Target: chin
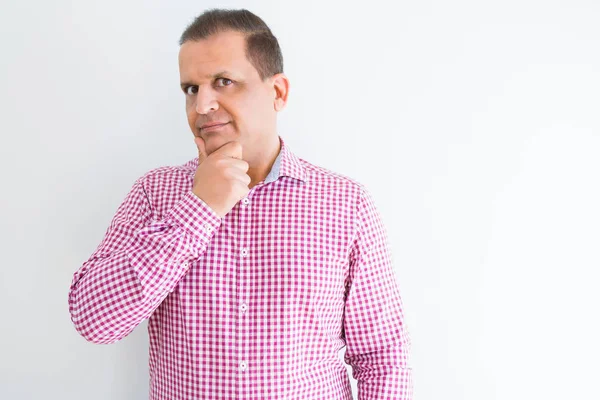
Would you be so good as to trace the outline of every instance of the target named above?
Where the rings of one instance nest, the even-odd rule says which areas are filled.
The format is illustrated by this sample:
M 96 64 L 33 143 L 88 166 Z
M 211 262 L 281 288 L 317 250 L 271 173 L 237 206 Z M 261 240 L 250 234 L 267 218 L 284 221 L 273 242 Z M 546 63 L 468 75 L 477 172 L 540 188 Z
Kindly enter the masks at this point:
M 213 134 L 201 135 L 205 142 L 207 153 L 209 154 L 227 143 L 239 139 L 235 135 L 227 134 L 217 134 Z

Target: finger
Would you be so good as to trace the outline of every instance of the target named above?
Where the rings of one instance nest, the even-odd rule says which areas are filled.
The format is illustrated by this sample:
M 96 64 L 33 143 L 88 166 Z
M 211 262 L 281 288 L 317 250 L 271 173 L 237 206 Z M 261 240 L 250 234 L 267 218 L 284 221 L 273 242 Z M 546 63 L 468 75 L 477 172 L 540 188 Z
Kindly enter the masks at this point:
M 228 165 L 230 165 L 236 169 L 244 173 L 246 173 L 249 169 L 249 163 L 246 161 L 241 159 L 237 159 L 233 158 L 234 159 L 228 160 Z

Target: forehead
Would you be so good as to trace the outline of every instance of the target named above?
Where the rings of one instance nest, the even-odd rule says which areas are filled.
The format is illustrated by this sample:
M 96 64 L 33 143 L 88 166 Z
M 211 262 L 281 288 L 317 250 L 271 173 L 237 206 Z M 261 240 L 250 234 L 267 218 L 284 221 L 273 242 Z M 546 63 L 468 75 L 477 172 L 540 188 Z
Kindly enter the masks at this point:
M 251 75 L 253 70 L 256 72 L 251 63 L 247 60 L 245 52 L 245 38 L 243 34 L 238 32 L 222 32 L 198 41 L 187 41 L 181 45 L 179 53 L 179 66 L 181 78 L 186 80 L 195 79 L 207 79 L 214 74 L 225 70 L 243 76 Z

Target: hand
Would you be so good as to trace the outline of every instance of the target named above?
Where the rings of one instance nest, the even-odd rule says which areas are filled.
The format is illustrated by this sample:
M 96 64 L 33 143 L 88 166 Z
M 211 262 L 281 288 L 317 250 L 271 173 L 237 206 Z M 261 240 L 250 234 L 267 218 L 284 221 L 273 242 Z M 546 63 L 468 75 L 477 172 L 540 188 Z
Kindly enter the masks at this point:
M 242 144 L 238 141 L 232 141 L 228 142 L 207 156 L 204 140 L 198 136 L 194 139 L 199 152 L 199 164 L 195 173 L 192 191 L 222 218 L 234 207 L 236 203 L 248 194 L 251 179 L 247 172 L 250 165 L 242 159 Z

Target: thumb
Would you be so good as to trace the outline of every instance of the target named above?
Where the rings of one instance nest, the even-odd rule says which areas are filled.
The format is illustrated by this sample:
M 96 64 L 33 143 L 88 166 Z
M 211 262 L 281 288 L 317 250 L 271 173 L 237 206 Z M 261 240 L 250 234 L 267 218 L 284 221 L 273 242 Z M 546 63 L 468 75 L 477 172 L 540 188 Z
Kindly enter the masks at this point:
M 194 139 L 194 143 L 195 141 L 198 150 L 199 156 L 199 161 L 198 165 L 200 165 L 207 157 L 204 140 L 199 136 L 195 136 Z

